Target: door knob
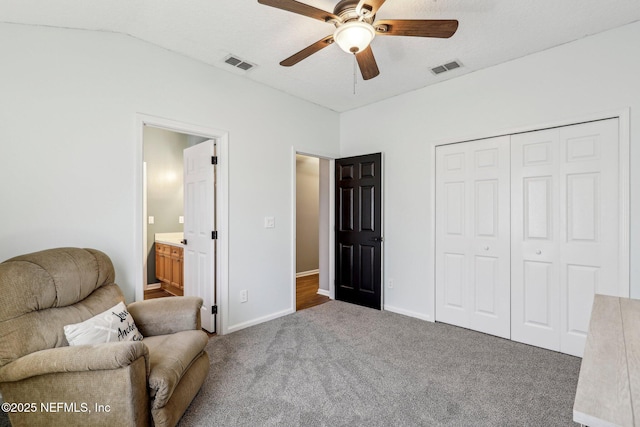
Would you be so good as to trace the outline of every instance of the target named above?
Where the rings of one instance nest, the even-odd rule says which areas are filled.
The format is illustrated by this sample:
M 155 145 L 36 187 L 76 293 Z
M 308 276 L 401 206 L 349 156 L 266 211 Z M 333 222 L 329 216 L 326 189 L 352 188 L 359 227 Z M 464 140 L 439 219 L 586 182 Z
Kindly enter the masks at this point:
M 541 250 L 537 250 L 536 253 L 537 255 L 541 255 L 542 253 L 542 251 Z
M 491 248 L 488 246 L 484 246 L 484 250 L 487 251 Z

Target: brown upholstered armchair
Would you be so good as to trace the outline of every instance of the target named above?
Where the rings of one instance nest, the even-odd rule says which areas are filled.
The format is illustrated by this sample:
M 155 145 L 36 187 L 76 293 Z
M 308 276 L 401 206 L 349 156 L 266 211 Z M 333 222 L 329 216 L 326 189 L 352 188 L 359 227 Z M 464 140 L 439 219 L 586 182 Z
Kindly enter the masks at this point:
M 204 350 L 208 337 L 200 328 L 200 310 L 202 299 L 194 297 L 167 298 L 131 303 L 127 308 L 144 339 L 140 341 L 125 341 L 86 345 L 69 346 L 64 330 L 65 325 L 83 322 L 111 308 L 124 299 L 119 287 L 114 283 L 115 272 L 111 261 L 104 253 L 93 249 L 57 248 L 16 257 L 0 264 L 0 390 L 4 402 L 13 404 L 8 413 L 13 426 L 175 426 L 199 390 L 209 372 L 209 358 Z

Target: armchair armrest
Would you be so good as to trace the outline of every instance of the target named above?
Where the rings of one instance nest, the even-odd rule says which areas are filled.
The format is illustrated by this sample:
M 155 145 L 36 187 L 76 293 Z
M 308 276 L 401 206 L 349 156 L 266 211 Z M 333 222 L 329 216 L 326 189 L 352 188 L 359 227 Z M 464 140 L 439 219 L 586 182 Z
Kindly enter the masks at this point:
M 204 301 L 200 297 L 186 296 L 184 297 L 176 297 L 160 298 L 136 302 L 130 304 L 126 307 L 134 319 L 136 325 L 143 336 L 154 336 L 170 334 L 181 331 L 190 330 L 201 330 L 200 310 Z
M 93 345 L 71 346 L 48 349 L 32 353 L 18 359 L 0 368 L 0 382 L 14 382 L 41 375 L 55 373 L 120 369 L 129 365 L 139 358 L 144 356 L 147 376 L 149 372 L 149 361 L 148 348 L 141 342 L 126 341 Z

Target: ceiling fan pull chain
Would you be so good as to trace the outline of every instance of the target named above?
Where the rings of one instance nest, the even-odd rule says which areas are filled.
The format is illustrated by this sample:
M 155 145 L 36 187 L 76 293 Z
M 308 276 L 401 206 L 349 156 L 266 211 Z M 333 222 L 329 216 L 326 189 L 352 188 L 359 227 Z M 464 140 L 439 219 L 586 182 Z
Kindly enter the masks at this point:
M 357 62 L 356 55 L 354 52 L 353 57 L 354 61 L 353 62 L 353 93 L 355 96 L 356 92 L 357 72 Z

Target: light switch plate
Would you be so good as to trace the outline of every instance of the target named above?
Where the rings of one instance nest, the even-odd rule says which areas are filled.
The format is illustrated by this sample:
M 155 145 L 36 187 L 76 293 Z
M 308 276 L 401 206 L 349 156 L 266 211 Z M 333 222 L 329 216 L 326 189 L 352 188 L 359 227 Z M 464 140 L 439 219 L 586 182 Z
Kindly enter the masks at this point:
M 184 224 L 184 216 L 179 216 L 178 221 L 180 224 Z
M 264 220 L 264 227 L 267 228 L 275 228 L 275 218 L 273 217 L 265 217 Z
M 148 224 L 154 224 L 155 220 L 154 216 L 149 216 L 148 219 Z

